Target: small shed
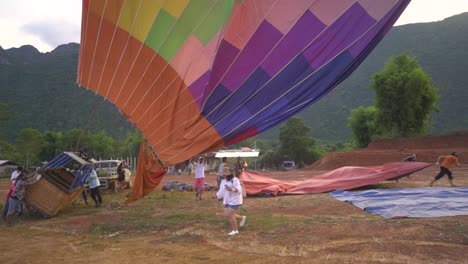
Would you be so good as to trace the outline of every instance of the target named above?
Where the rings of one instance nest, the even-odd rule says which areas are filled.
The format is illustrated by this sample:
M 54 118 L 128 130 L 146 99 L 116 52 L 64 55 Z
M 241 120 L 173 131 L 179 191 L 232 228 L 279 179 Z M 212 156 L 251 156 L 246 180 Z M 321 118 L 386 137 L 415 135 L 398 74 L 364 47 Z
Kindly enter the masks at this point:
M 9 177 L 10 177 L 11 173 L 17 168 L 17 165 L 13 162 L 9 160 L 0 160 L 0 178 Z
M 231 158 L 235 158 L 240 157 L 244 158 L 245 157 L 258 157 L 260 152 L 258 149 L 242 148 L 241 149 L 225 150 L 221 150 L 217 152 L 216 153 L 215 157 L 218 158 L 224 158 L 222 157 Z

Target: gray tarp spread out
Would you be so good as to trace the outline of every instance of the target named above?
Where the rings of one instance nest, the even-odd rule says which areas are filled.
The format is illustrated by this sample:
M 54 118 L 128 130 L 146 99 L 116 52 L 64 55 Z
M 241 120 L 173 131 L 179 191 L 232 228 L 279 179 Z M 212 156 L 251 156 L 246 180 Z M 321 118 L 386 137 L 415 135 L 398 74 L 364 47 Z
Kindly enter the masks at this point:
M 337 200 L 350 202 L 354 205 L 371 213 L 380 215 L 387 218 L 408 217 L 436 217 L 447 216 L 468 215 L 468 187 L 454 188 L 444 188 L 440 187 L 432 188 L 426 188 L 396 189 L 372 190 L 359 192 L 335 191 L 329 194 Z

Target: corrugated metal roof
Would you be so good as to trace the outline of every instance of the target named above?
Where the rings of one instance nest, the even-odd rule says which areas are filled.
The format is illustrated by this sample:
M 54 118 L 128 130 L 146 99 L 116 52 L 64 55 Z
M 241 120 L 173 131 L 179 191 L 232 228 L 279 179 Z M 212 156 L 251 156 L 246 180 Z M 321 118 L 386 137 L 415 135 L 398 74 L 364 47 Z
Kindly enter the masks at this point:
M 0 160 L 0 166 L 7 165 L 14 165 L 15 163 L 9 160 Z
M 258 157 L 259 153 L 259 151 L 240 151 L 236 150 L 238 151 L 221 151 L 216 153 L 215 157 L 217 158 L 221 158 L 226 157 L 226 158 L 239 157 Z

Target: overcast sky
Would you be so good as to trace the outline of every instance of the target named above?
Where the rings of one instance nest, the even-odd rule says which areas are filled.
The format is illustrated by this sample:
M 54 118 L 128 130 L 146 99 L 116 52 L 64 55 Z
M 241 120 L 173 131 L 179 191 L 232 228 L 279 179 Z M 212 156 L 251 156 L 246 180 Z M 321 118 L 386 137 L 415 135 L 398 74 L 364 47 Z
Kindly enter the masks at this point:
M 0 46 L 5 49 L 30 44 L 36 47 L 39 51 L 44 52 L 50 51 L 57 47 L 58 45 L 71 42 L 79 42 L 80 35 L 81 15 L 81 0 L 0 0 Z M 465 12 L 468 12 L 468 0 L 412 0 L 396 24 L 401 25 L 411 23 L 427 22 L 443 20 L 444 18 Z

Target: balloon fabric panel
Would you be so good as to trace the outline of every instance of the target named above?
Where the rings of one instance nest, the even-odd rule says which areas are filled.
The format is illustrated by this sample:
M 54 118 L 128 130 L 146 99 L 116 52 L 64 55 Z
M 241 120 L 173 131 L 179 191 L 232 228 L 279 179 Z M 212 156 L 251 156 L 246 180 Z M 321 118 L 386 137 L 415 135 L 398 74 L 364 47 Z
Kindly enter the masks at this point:
M 153 151 L 164 165 L 174 164 L 187 160 L 200 153 L 217 149 L 251 137 L 280 123 L 319 100 L 352 73 L 389 30 L 410 1 L 406 0 L 295 0 L 267 0 L 145 1 L 111 1 L 83 0 L 83 6 L 81 43 L 77 83 L 94 91 L 116 105 L 123 115 L 142 132 Z

